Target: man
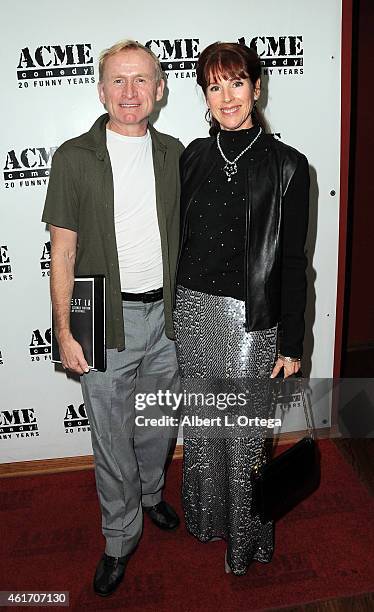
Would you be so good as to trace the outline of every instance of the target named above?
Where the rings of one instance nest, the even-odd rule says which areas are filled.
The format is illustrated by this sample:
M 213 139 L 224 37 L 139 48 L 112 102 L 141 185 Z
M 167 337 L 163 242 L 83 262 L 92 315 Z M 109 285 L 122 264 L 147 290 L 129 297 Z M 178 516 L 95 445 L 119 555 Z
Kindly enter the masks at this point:
M 57 335 L 63 367 L 81 375 L 82 391 L 90 422 L 98 493 L 101 506 L 103 533 L 106 539 L 105 552 L 97 567 L 94 580 L 94 591 L 103 597 L 114 591 L 122 580 L 127 562 L 140 537 L 144 509 L 159 528 L 174 529 L 180 524 L 177 514 L 162 498 L 164 467 L 170 443 L 170 431 L 161 433 L 153 427 L 137 426 L 134 398 L 138 390 L 154 391 L 161 386 L 174 387 L 178 379 L 172 322 L 172 297 L 179 236 L 179 157 L 184 147 L 178 140 L 156 131 L 148 122 L 155 105 L 163 96 L 164 82 L 159 61 L 151 51 L 134 41 L 123 41 L 101 53 L 99 65 L 99 97 L 108 112 L 97 120 L 88 132 L 63 144 L 54 155 L 43 220 L 51 226 L 51 294 Z M 90 371 L 80 346 L 72 336 L 69 326 L 70 303 L 75 275 L 94 275 L 106 276 L 107 368 L 105 373 Z

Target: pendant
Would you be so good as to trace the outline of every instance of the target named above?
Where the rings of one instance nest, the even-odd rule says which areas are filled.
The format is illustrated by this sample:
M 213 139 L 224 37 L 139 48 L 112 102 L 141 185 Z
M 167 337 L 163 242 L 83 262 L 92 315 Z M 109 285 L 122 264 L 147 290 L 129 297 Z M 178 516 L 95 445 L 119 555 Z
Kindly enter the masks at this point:
M 223 169 L 227 177 L 228 182 L 230 182 L 233 175 L 235 175 L 237 172 L 237 165 L 234 161 L 234 163 L 226 163 Z

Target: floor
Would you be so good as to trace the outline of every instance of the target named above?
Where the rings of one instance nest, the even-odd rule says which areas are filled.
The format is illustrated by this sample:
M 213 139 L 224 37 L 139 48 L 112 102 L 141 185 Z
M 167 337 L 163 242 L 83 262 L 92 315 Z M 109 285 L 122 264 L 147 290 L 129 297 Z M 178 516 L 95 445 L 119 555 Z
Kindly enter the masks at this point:
M 374 496 L 374 439 L 336 439 L 334 442 L 339 450 L 355 470 L 361 480 Z M 373 612 L 374 608 L 374 592 L 354 597 L 341 598 L 295 607 L 282 608 L 287 612 L 363 612 Z

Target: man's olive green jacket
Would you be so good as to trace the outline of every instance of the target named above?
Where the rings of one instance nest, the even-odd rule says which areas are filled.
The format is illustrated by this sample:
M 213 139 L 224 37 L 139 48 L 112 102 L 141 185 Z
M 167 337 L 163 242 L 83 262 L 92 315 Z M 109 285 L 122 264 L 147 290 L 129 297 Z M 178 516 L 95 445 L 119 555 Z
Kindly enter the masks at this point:
M 110 116 L 106 114 L 99 117 L 88 132 L 63 143 L 54 154 L 46 200 L 42 220 L 49 224 L 72 230 L 78 234 L 75 275 L 106 275 L 106 321 L 107 347 L 122 350 L 125 346 L 125 341 L 119 268 L 114 223 L 114 195 L 111 163 L 106 145 L 106 125 Z M 162 251 L 165 318 L 165 330 L 168 337 L 173 339 L 172 305 L 179 240 L 179 204 L 180 194 L 179 171 L 179 158 L 184 148 L 179 140 L 159 132 L 149 125 L 151 135 L 156 192 L 156 204 Z

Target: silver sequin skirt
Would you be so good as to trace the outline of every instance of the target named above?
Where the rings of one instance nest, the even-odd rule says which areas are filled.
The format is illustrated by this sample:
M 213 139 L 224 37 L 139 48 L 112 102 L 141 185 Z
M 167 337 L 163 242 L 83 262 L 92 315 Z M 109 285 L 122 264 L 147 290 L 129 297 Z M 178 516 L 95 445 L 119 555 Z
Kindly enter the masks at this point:
M 233 426 L 227 434 L 221 428 L 201 430 L 200 436 L 194 428 L 194 435 L 184 429 L 184 453 L 182 494 L 186 526 L 189 531 L 203 542 L 216 538 L 226 539 L 228 561 L 233 573 L 239 575 L 244 574 L 253 559 L 265 563 L 271 560 L 274 544 L 274 524 L 270 522 L 263 525 L 257 516 L 251 513 L 252 496 L 250 475 L 252 467 L 267 460 L 271 446 L 268 432 L 264 432 L 263 428 L 253 429 L 249 432 L 241 427 Z M 174 323 L 178 360 L 184 389 L 190 391 L 218 392 L 227 391 L 239 393 L 250 386 L 249 401 L 244 409 L 252 416 L 271 417 L 267 384 L 274 364 L 277 342 L 277 327 L 248 333 L 244 330 L 245 312 L 244 302 L 233 298 L 210 295 L 178 286 Z M 205 417 L 210 410 L 203 406 L 185 406 L 181 416 L 194 412 Z M 237 408 L 230 407 L 229 417 L 234 424 Z

